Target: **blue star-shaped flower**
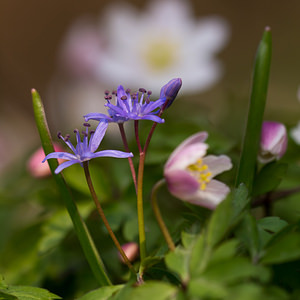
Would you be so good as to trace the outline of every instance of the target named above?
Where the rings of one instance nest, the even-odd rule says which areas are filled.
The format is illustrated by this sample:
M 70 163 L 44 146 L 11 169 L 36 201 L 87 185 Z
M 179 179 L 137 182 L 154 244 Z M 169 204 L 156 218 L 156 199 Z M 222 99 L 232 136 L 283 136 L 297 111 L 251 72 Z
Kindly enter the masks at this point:
M 86 121 L 91 120 L 98 120 L 96 121 L 106 120 L 109 122 L 123 123 L 129 120 L 151 120 L 158 123 L 162 123 L 165 121 L 156 115 L 166 100 L 166 96 L 155 101 L 150 101 L 151 92 L 146 90 L 142 88 L 137 92 L 131 95 L 129 88 L 125 91 L 122 85 L 119 85 L 117 92 L 112 92 L 115 97 L 115 106 L 111 102 L 112 96 L 107 91 L 105 99 L 108 101 L 105 105 L 108 109 L 108 115 L 100 113 L 90 113 L 84 116 Z M 141 95 L 138 95 L 140 91 Z
M 106 131 L 108 125 L 107 121 L 100 122 L 95 131 L 90 131 L 90 138 L 88 142 L 89 128 L 91 124 L 85 123 L 86 131 L 83 132 L 83 140 L 81 141 L 80 133 L 76 128 L 73 133 L 76 133 L 77 144 L 75 148 L 69 139 L 70 135 L 66 135 L 64 138 L 59 132 L 58 137 L 63 140 L 74 153 L 73 154 L 66 152 L 54 152 L 47 155 L 42 162 L 52 158 L 58 158 L 63 159 L 68 161 L 59 165 L 55 171 L 56 175 L 64 169 L 74 164 L 78 163 L 82 166 L 83 162 L 91 160 L 92 158 L 101 157 L 105 157 L 126 158 L 134 156 L 132 153 L 124 152 L 116 150 L 106 150 L 95 152 L 99 146 L 103 138 Z

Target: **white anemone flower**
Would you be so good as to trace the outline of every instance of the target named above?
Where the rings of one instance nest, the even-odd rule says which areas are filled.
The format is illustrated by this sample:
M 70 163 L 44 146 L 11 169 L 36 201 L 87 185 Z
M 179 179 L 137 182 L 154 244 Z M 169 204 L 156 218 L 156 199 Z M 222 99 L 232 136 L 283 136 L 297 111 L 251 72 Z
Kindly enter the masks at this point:
M 171 78 L 181 77 L 184 83 L 183 88 L 185 92 L 197 92 L 207 89 L 219 80 L 222 74 L 222 65 L 216 58 L 216 54 L 223 48 L 228 40 L 229 32 L 228 24 L 221 17 L 213 16 L 197 19 L 193 18 L 190 5 L 187 1 L 179 0 L 158 0 L 149 3 L 148 9 L 143 12 L 139 12 L 127 4 L 109 7 L 103 20 L 104 34 L 107 38 L 106 48 L 97 62 L 95 67 L 100 80 L 115 85 L 121 82 L 125 85 L 134 87 L 139 86 L 141 82 L 146 86 L 153 90 Z

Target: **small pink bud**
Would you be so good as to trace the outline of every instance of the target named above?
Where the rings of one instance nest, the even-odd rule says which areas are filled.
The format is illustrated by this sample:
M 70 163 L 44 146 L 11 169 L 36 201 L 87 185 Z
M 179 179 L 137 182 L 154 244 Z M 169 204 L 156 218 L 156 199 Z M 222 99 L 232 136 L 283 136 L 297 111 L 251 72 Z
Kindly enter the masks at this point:
M 40 178 L 45 177 L 51 175 L 51 172 L 48 163 L 42 163 L 42 161 L 45 157 L 45 155 L 44 151 L 42 147 L 40 147 L 32 154 L 27 163 L 27 169 L 32 176 L 36 178 Z M 65 150 L 60 146 L 58 144 L 54 144 L 54 148 L 56 152 L 60 152 Z M 63 162 L 65 160 L 59 159 L 59 163 Z
M 285 154 L 287 147 L 287 132 L 285 127 L 282 123 L 270 121 L 264 121 L 262 127 L 261 137 L 260 144 L 260 149 L 258 155 L 258 160 L 262 163 L 267 163 L 273 160 L 277 160 L 281 158 Z
M 129 242 L 121 246 L 123 250 L 128 258 L 130 262 L 132 262 L 138 257 L 139 253 L 139 247 L 137 243 L 133 242 Z M 121 255 L 119 253 L 119 258 L 124 264 L 124 261 Z

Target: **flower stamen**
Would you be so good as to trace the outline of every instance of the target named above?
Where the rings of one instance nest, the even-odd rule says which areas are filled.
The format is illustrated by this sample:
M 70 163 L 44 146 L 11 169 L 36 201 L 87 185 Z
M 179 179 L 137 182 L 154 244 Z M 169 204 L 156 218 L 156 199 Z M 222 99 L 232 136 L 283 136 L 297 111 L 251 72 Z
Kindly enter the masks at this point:
M 208 182 L 209 183 L 210 182 L 212 174 L 209 170 L 208 167 L 208 165 L 204 164 L 203 163 L 202 159 L 199 159 L 195 162 L 197 163 L 192 164 L 187 167 L 188 171 L 197 179 L 200 185 L 200 189 L 203 190 L 205 190 Z

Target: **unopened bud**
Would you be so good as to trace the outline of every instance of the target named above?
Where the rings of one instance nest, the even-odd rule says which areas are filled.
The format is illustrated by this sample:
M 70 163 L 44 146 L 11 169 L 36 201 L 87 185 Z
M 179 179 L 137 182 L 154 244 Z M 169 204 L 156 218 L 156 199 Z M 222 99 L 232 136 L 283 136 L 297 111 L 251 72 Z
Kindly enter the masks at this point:
M 176 97 L 182 85 L 182 81 L 181 78 L 175 78 L 171 80 L 168 83 L 162 87 L 160 93 L 160 98 L 164 98 L 165 97 L 168 102 L 167 106 L 165 107 L 167 108 L 172 104 Z
M 124 252 L 128 258 L 130 262 L 132 262 L 138 257 L 139 253 L 139 247 L 137 243 L 133 242 L 129 242 L 121 246 Z M 124 261 L 121 255 L 119 253 L 119 258 L 124 264 Z
M 258 156 L 258 160 L 262 163 L 267 163 L 273 160 L 277 160 L 281 158 L 285 154 L 287 147 L 287 132 L 285 126 L 281 123 L 270 121 L 265 121 L 262 126 L 261 138 L 260 143 L 260 148 Z

